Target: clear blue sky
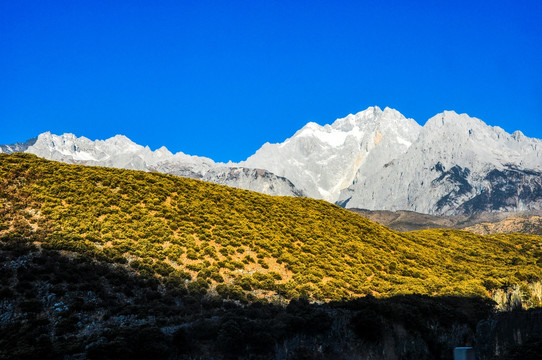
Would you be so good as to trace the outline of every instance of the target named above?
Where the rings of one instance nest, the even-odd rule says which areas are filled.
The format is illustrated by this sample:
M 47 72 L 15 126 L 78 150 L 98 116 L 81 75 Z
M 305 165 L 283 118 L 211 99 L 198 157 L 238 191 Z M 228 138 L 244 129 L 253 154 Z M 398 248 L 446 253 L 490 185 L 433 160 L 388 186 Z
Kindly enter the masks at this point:
M 70 132 L 93 139 L 104 139 L 119 133 L 153 149 L 164 145 L 172 151 L 211 157 L 216 161 L 243 160 L 254 152 L 265 142 L 281 142 L 311 120 L 323 124 L 374 105 L 391 107 L 423 124 L 430 117 L 444 110 L 464 112 L 511 132 L 519 129 L 529 136 L 542 138 L 542 1 L 294 1 L 186 1 L 84 1 L 0 1 L 0 144 L 23 141 L 47 130 L 57 134 Z

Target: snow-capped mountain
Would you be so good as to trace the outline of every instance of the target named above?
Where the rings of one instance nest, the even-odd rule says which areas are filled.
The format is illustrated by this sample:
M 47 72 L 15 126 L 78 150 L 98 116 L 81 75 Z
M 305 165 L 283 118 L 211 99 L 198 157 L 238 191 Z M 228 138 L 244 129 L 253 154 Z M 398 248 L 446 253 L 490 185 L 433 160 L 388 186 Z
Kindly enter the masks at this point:
M 334 202 L 346 207 L 373 210 L 407 210 L 436 215 L 468 214 L 486 211 L 518 211 L 542 209 L 542 141 L 524 136 L 520 131 L 510 134 L 498 127 L 491 127 L 478 119 L 448 111 L 430 118 L 423 127 L 390 108 L 371 107 L 366 110 L 337 120 L 330 125 L 321 126 L 315 123 L 309 123 L 281 144 L 266 143 L 253 155 L 241 163 L 216 163 L 208 158 L 170 152 L 164 147 L 154 151 L 134 143 L 124 136 L 118 135 L 110 139 L 93 141 L 72 134 L 56 135 L 45 133 L 25 143 L 0 146 L 0 152 L 24 151 L 57 161 L 161 172 L 198 179 L 274 195 L 307 196 Z
M 363 208 L 373 210 L 410 210 L 423 213 L 451 215 L 461 213 L 472 213 L 486 211 L 522 211 L 542 208 L 542 140 L 525 137 L 520 131 L 510 134 L 498 127 L 492 127 L 477 119 L 464 114 L 459 115 L 451 110 L 430 118 L 422 129 L 417 140 L 410 146 L 406 152 L 392 161 L 370 173 L 359 174 L 353 184 L 341 193 L 339 203 L 351 208 Z
M 278 175 L 288 178 L 299 188 L 311 197 L 324 199 L 331 202 L 337 201 L 341 191 L 349 187 L 357 176 L 369 175 L 405 152 L 417 138 L 421 128 L 414 120 L 406 118 L 394 109 L 371 107 L 366 110 L 337 120 L 331 125 L 321 126 L 315 123 L 309 123 L 282 144 L 264 144 L 256 153 L 240 164 L 245 167 L 266 169 Z
M 33 138 L 23 143 L 19 142 L 14 144 L 8 145 L 0 145 L 0 153 L 4 153 L 23 152 L 30 146 L 34 144 L 37 140 L 37 138 Z
M 24 151 L 47 159 L 70 163 L 80 163 L 88 165 L 93 165 L 140 170 L 147 170 L 147 167 L 174 157 L 175 156 L 164 147 L 153 152 L 149 147 L 144 147 L 135 143 L 123 135 L 117 135 L 106 140 L 97 140 L 93 141 L 85 137 L 77 137 L 73 134 L 55 135 L 48 132 L 39 135 L 34 143 Z M 214 166 L 212 159 L 203 158 L 194 159 L 181 153 L 175 157 L 188 161 L 200 170 Z
M 243 166 L 264 168 L 287 178 L 311 197 L 322 198 L 349 208 L 376 210 L 410 210 L 423 213 L 447 215 L 488 211 L 517 211 L 542 209 L 542 141 L 525 137 L 520 131 L 508 135 L 502 128 L 488 126 L 479 119 L 447 111 L 432 118 L 422 127 L 394 110 L 372 107 L 355 115 L 350 115 L 324 127 L 310 122 L 292 137 L 280 144 L 266 144 L 244 162 Z
M 84 137 L 77 137 L 73 134 L 53 135 L 48 131 L 25 143 L 19 143 L 0 147 L 0 153 L 24 152 L 31 153 L 44 158 L 61 162 L 160 172 L 189 177 L 273 195 L 304 196 L 303 192 L 299 190 L 288 180 L 261 169 L 243 169 L 216 162 L 208 158 L 188 155 L 181 152 L 173 154 L 164 147 L 153 151 L 148 147 L 144 147 L 135 143 L 121 134 L 105 140 L 97 140 L 93 141 Z

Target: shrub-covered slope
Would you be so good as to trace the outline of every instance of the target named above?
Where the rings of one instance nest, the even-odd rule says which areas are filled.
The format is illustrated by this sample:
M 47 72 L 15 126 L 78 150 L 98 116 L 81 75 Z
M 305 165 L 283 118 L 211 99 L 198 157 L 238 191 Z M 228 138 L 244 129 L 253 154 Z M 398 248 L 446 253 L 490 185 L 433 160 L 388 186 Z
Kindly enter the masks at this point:
M 538 280 L 542 274 L 542 237 L 526 235 L 479 236 L 468 232 L 448 230 L 434 230 L 406 233 L 395 232 L 327 202 L 302 198 L 274 197 L 184 178 L 154 173 L 70 165 L 43 160 L 31 155 L 16 154 L 8 155 L 0 154 L 0 239 L 29 238 L 43 248 L 79 253 L 98 260 L 121 264 L 147 277 L 156 277 L 170 288 L 186 288 L 193 293 L 215 291 L 223 297 L 244 300 L 252 298 L 284 299 L 307 296 L 315 300 L 332 300 L 366 295 L 385 296 L 413 293 L 436 295 L 487 295 L 496 288 Z
M 539 235 L 542 235 L 542 216 L 533 215 L 535 216 L 511 216 L 497 222 L 485 222 L 476 224 L 465 229 L 466 230 L 485 235 L 487 234 L 504 233 L 527 233 Z

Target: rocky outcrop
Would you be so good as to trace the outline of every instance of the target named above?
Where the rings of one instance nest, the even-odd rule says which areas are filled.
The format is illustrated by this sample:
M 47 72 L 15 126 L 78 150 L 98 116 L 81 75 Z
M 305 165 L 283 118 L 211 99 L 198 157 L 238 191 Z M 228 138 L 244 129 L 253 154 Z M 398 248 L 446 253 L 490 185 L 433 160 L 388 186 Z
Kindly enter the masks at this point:
M 261 169 L 254 169 L 238 167 L 219 167 L 208 171 L 202 178 L 202 180 L 243 189 L 255 191 L 270 195 L 275 195 L 296 196 L 301 197 L 305 196 L 304 192 L 295 187 L 287 178 L 278 176 L 269 171 Z

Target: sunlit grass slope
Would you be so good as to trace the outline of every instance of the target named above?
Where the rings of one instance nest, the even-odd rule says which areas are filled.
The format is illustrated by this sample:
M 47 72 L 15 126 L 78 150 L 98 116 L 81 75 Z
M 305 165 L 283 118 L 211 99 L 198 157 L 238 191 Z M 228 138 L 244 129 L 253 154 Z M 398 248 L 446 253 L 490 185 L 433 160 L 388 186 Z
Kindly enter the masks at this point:
M 126 266 L 145 276 L 158 277 L 166 286 L 184 288 L 191 292 L 217 291 L 222 296 L 241 300 L 254 297 L 279 298 L 310 297 L 316 300 L 340 299 L 371 294 L 377 296 L 411 293 L 435 295 L 487 295 L 496 288 L 540 280 L 542 273 L 542 237 L 527 235 L 480 236 L 463 231 L 435 230 L 406 233 L 395 232 L 327 202 L 303 198 L 274 197 L 199 181 L 162 174 L 105 168 L 70 165 L 40 159 L 34 156 L 20 154 L 8 155 L 0 154 L 0 238 L 26 237 L 43 247 L 72 252 Z

